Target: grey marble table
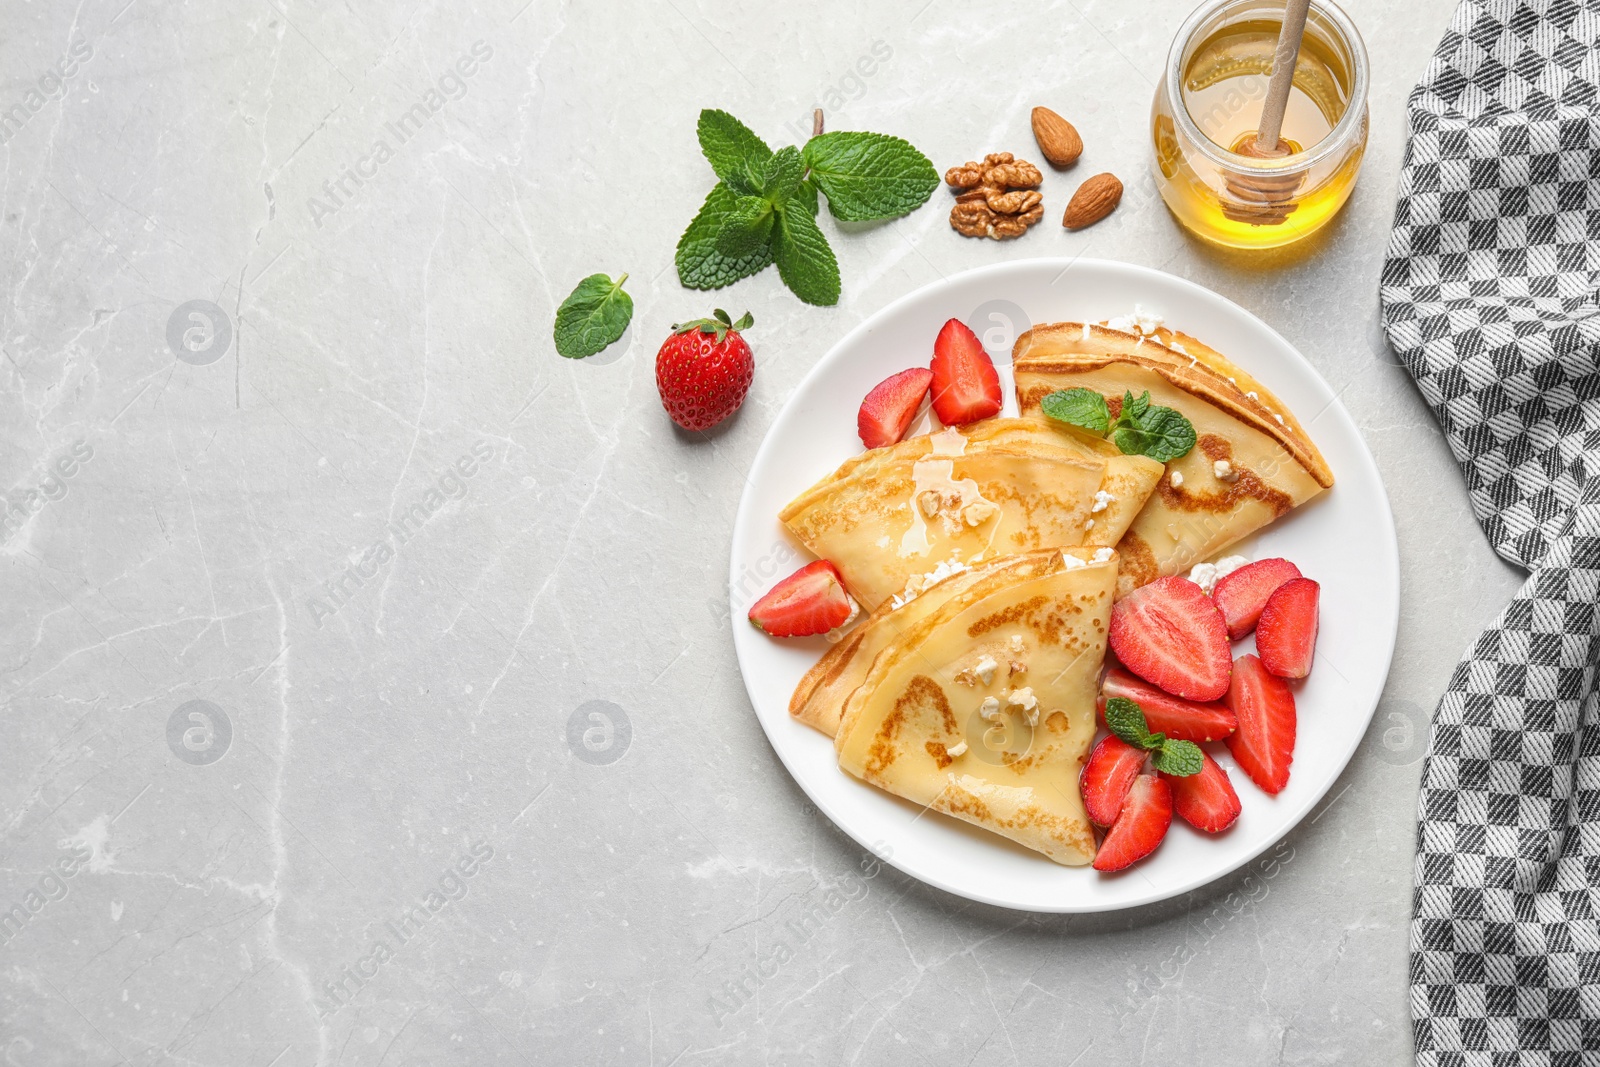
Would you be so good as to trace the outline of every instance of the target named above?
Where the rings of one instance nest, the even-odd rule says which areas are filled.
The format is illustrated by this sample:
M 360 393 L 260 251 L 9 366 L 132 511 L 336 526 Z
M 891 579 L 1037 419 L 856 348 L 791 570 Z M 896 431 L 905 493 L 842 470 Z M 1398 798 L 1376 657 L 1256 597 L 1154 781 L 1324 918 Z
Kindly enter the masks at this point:
M 1403 143 L 1403 102 L 1450 16 L 1449 0 L 1350 3 L 1373 57 L 1371 146 L 1361 183 L 1345 214 L 1309 249 L 1263 261 L 1222 255 L 1185 238 L 1151 195 L 1144 129 L 1153 83 L 1187 0 L 763 5 L 725 0 L 316 4 L 293 0 L 2 0 L 0 359 L 4 744 L 0 744 L 0 1058 L 6 1065 L 620 1064 L 1407 1063 L 1406 930 L 1422 727 L 1459 654 L 1520 581 L 1484 547 L 1443 440 L 1377 331 L 1375 294 Z M 944 275 L 1009 258 L 1080 253 L 1158 266 L 1226 294 L 1284 332 L 1337 388 L 1378 458 L 1398 517 L 1404 584 L 1399 646 L 1377 725 L 1326 803 L 1287 840 L 1274 865 L 1166 904 L 1115 916 L 1035 917 L 963 902 L 878 866 L 804 802 L 754 721 L 731 650 L 726 578 L 730 523 L 753 451 L 794 386 L 839 335 L 891 300 Z M 769 272 L 714 299 L 756 317 L 757 379 L 742 414 L 705 440 L 675 433 L 656 399 L 651 359 L 669 323 L 706 312 L 714 300 L 678 287 L 670 251 L 710 183 L 693 138 L 700 107 L 726 106 L 780 145 L 800 137 L 819 101 L 835 126 L 901 133 L 945 167 L 984 150 L 1029 150 L 1028 108 L 1047 102 L 1077 121 L 1089 150 L 1080 166 L 1124 175 L 1130 202 L 1108 222 L 1074 236 L 1049 223 L 1010 244 L 956 238 L 936 205 L 890 225 L 829 230 L 846 282 L 836 309 L 804 307 Z M 549 337 L 553 309 L 580 276 L 629 270 L 638 313 L 622 345 L 586 363 L 558 359 Z M 580 737 L 601 705 L 614 725 L 597 752 Z M 1053 219 L 1070 182 L 1046 186 Z

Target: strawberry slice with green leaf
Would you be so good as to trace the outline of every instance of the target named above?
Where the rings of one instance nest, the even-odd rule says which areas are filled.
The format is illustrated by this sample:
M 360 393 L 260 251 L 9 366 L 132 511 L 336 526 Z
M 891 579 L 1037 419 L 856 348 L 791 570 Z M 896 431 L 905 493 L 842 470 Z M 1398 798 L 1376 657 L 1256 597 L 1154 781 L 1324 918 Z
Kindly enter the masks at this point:
M 860 609 L 849 595 L 836 568 L 828 560 L 819 560 L 805 566 L 782 580 L 752 606 L 748 616 L 751 622 L 768 635 L 778 637 L 800 637 L 826 633 L 850 621 Z
M 866 396 L 858 412 L 858 433 L 864 445 L 870 449 L 885 447 L 901 441 L 928 393 L 933 376 L 927 368 L 916 367 L 895 374 L 875 386 Z
M 1288 784 L 1297 730 L 1297 719 L 1294 695 L 1285 681 L 1269 672 L 1257 656 L 1246 654 L 1235 663 L 1227 701 L 1238 722 L 1238 729 L 1225 742 L 1239 767 L 1265 792 L 1276 795 Z
M 1109 642 L 1117 657 L 1132 673 L 1172 695 L 1191 701 L 1207 702 L 1218 700 L 1227 692 L 1232 663 L 1226 625 L 1214 601 L 1194 581 L 1171 575 L 1141 587 L 1114 604 L 1110 621 Z
M 1171 738 L 1200 743 L 1221 740 L 1235 731 L 1236 723 L 1233 713 L 1223 704 L 1194 702 L 1175 697 L 1120 668 L 1111 668 L 1104 679 L 1098 709 L 1103 724 L 1106 699 L 1117 697 L 1131 700 L 1140 706 L 1151 729 L 1161 732 Z
M 933 407 L 941 422 L 948 426 L 961 425 L 998 415 L 1003 403 L 998 373 L 978 337 L 959 319 L 949 319 L 936 338 L 930 367 L 932 374 Z

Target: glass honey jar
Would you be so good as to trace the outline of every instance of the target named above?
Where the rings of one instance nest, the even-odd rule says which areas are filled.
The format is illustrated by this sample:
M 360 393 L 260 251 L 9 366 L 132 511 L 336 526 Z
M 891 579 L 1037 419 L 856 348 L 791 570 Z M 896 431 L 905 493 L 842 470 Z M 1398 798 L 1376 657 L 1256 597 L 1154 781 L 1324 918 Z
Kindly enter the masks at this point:
M 1155 181 L 1170 211 L 1184 227 L 1207 241 L 1234 248 L 1271 248 L 1296 242 L 1324 226 L 1346 202 L 1356 180 L 1367 139 L 1368 58 L 1361 38 L 1347 15 L 1329 0 L 1312 0 L 1281 132 L 1289 154 L 1266 159 L 1240 152 L 1255 139 L 1284 11 L 1280 0 L 1209 0 L 1189 16 L 1176 35 L 1152 107 L 1153 167 Z

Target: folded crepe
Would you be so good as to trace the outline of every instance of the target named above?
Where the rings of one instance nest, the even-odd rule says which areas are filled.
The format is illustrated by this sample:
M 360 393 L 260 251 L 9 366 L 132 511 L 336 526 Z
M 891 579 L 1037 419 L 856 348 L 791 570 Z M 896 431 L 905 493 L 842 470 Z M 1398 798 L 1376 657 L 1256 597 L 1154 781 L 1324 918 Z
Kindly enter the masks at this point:
M 986 595 L 1007 584 L 1060 566 L 1061 556 L 1056 548 L 984 560 L 970 567 L 959 564 L 945 568 L 946 576 L 935 572 L 935 580 L 907 601 L 900 596 L 879 606 L 827 652 L 802 679 L 791 698 L 790 711 L 794 717 L 833 738 L 836 734 L 845 702 L 861 684 L 879 653 L 904 633 L 953 599 Z
M 1142 456 L 1125 456 L 1109 443 L 1060 431 L 1036 419 L 996 418 L 913 438 L 852 458 L 786 506 L 779 518 L 808 549 L 836 565 L 852 595 L 869 611 L 910 588 L 914 593 L 937 568 L 1043 548 L 1115 545 L 1162 477 L 1162 465 Z
M 952 586 L 936 609 L 921 613 L 887 640 L 846 702 L 834 745 L 842 769 L 889 792 L 999 834 L 1068 866 L 1088 864 L 1095 854 L 1094 836 L 1081 801 L 1077 779 L 1095 731 L 1095 702 L 1117 570 L 1113 550 L 1080 547 L 1033 554 L 1035 558 L 998 564 L 967 584 Z
M 1037 326 L 1017 338 L 1013 359 L 1019 406 L 1024 415 L 1043 421 L 1040 401 L 1053 391 L 1083 386 L 1104 394 L 1115 415 L 1126 392 L 1151 394 L 1151 403 L 1178 409 L 1195 427 L 1198 442 L 1189 454 L 1167 464 L 1167 474 L 1116 545 L 1121 558 L 1118 597 L 1161 576 L 1182 574 L 1334 485 L 1332 471 L 1292 412 L 1265 387 L 1213 349 L 1190 336 L 1161 328 L 1146 336 L 1092 324 L 1060 323 Z

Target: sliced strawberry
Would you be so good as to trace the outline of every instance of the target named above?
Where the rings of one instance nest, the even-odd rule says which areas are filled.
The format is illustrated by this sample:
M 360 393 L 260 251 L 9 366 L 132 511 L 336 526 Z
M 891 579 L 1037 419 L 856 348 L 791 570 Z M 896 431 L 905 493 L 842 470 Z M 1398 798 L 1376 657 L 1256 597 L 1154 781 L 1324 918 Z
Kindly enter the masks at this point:
M 1097 707 L 1100 721 L 1103 726 L 1105 699 L 1113 697 L 1127 698 L 1140 705 L 1150 731 L 1163 733 L 1171 738 L 1202 743 L 1220 740 L 1233 732 L 1236 725 L 1234 715 L 1225 705 L 1217 703 L 1198 703 L 1181 699 L 1145 682 L 1123 669 L 1113 668 L 1106 675 Z
M 1299 568 L 1285 559 L 1273 558 L 1256 561 L 1244 566 L 1217 580 L 1212 596 L 1224 618 L 1230 640 L 1240 640 L 1254 629 L 1268 599 L 1283 584 L 1301 576 Z
M 1228 703 L 1237 718 L 1238 730 L 1225 741 L 1236 762 L 1262 790 L 1270 794 L 1278 794 L 1288 782 L 1295 744 L 1297 719 L 1294 697 L 1286 682 L 1270 673 L 1257 656 L 1248 654 L 1239 658 L 1234 665 L 1232 684 L 1228 694 Z
M 997 415 L 1003 402 L 999 378 L 992 361 L 975 334 L 958 319 L 949 319 L 936 338 L 931 364 L 933 407 L 940 420 L 947 426 L 964 424 Z
M 1202 753 L 1203 767 L 1199 773 L 1187 776 L 1172 776 L 1161 774 L 1172 790 L 1173 804 L 1176 814 L 1197 829 L 1207 833 L 1219 833 L 1229 828 L 1241 814 L 1242 805 L 1224 769 L 1208 754 Z
M 1218 701 L 1228 690 L 1231 656 L 1225 623 L 1213 600 L 1193 581 L 1171 575 L 1137 589 L 1113 606 L 1108 642 L 1120 661 L 1133 673 L 1169 693 L 1193 701 Z
M 771 636 L 782 637 L 806 636 L 825 633 L 847 622 L 859 610 L 846 591 L 839 573 L 828 560 L 819 560 L 805 566 L 782 580 L 752 606 L 748 616 L 752 623 Z
M 1173 808 L 1172 794 L 1168 783 L 1158 776 L 1141 774 L 1137 776 L 1129 790 L 1121 811 L 1102 843 L 1093 862 L 1093 868 L 1106 873 L 1121 870 L 1152 853 L 1164 838 L 1171 823 Z
M 884 447 L 902 440 L 929 389 L 934 374 L 928 369 L 918 367 L 899 372 L 875 386 L 866 396 L 858 412 L 858 433 L 865 446 L 870 449 Z
M 1256 633 L 1256 643 L 1262 662 L 1268 671 L 1281 677 L 1296 679 L 1307 677 L 1312 667 L 1319 626 L 1320 584 L 1311 579 L 1297 578 L 1286 583 L 1270 596 L 1261 614 Z
M 1080 775 L 1080 789 L 1088 816 L 1096 825 L 1109 826 L 1115 823 L 1129 789 L 1145 763 L 1146 753 L 1109 734 L 1095 747 Z

